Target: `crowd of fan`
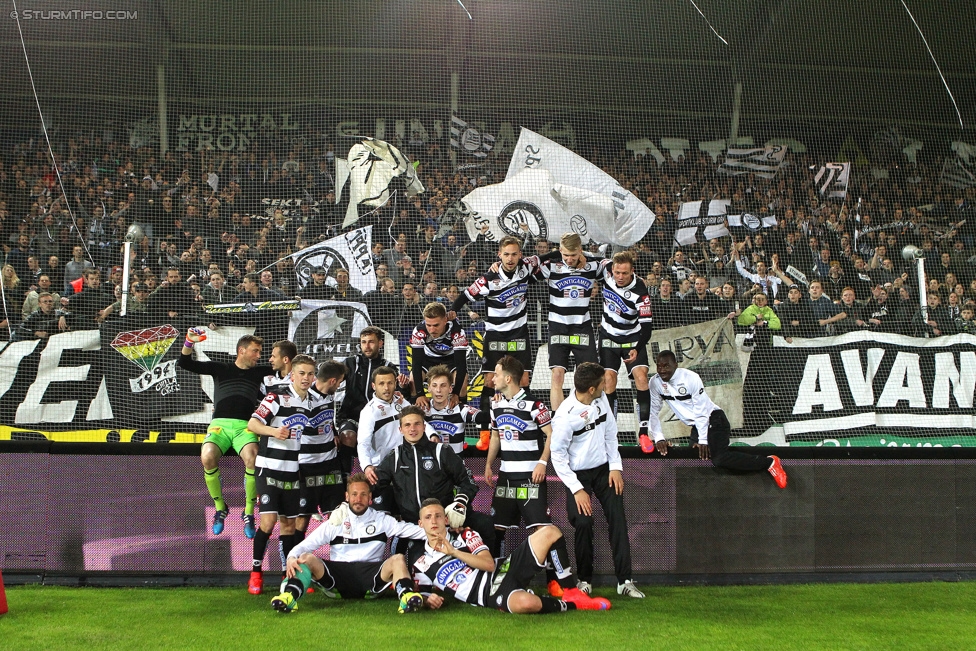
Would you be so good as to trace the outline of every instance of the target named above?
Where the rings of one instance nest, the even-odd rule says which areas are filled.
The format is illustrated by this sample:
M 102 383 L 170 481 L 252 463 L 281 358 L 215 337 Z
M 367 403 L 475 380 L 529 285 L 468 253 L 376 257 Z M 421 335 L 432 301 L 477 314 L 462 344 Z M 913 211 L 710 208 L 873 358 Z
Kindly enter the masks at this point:
M 45 143 L 21 143 L 0 147 L 0 236 L 5 256 L 2 272 L 4 307 L 0 327 L 14 339 L 43 338 L 64 330 L 93 328 L 119 315 L 122 282 L 121 245 L 132 224 L 144 235 L 133 246 L 128 310 L 161 319 L 200 315 L 202 305 L 302 298 L 364 301 L 377 325 L 393 332 L 420 322 L 422 306 L 431 301 L 450 303 L 495 260 L 495 251 L 483 235 L 471 243 L 462 222 L 451 219 L 451 204 L 476 186 L 503 180 L 502 163 L 455 174 L 445 148 L 435 144 L 410 148 L 427 192 L 410 200 L 398 193 L 386 206 L 361 210 L 358 226 L 374 224 L 373 251 L 378 286 L 364 293 L 351 285 L 346 271 L 314 268 L 307 285 L 299 289 L 290 254 L 341 232 L 345 201 L 335 203 L 334 146 L 309 147 L 298 140 L 269 140 L 255 152 L 236 154 L 212 151 L 156 153 L 150 148 L 135 150 L 118 143 L 79 137 L 56 146 L 59 175 L 53 170 Z M 854 171 L 847 203 L 821 201 L 812 182 L 813 156 L 796 154 L 772 181 L 718 175 L 709 156 L 666 161 L 660 168 L 653 159 L 635 159 L 629 152 L 590 150 L 586 155 L 638 196 L 657 214 L 657 221 L 632 252 L 653 296 L 656 327 L 693 323 L 728 314 L 742 326 L 766 327 L 788 336 L 821 336 L 863 329 L 920 336 L 975 332 L 973 309 L 976 304 L 976 210 L 972 188 L 962 191 L 939 184 L 937 160 L 912 166 L 880 163 L 888 176 Z M 776 215 L 777 226 L 676 249 L 673 240 L 677 210 L 684 201 L 731 197 L 730 214 Z M 901 249 L 910 243 L 926 250 L 927 313 L 920 312 L 914 264 L 902 260 Z M 554 246 L 525 229 L 525 253 L 545 254 Z

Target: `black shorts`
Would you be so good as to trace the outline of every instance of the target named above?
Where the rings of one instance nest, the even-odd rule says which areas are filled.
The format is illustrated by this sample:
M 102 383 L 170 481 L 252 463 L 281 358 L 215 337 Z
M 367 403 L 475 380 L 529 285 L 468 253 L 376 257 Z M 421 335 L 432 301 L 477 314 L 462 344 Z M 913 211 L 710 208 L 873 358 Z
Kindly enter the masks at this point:
M 528 539 L 517 546 L 511 555 L 504 560 L 496 564 L 496 571 L 493 575 L 486 606 L 496 608 L 504 612 L 511 612 L 508 603 L 509 598 L 512 593 L 526 590 L 539 570 L 544 568 L 545 564 L 539 564 L 532 550 Z
M 600 357 L 600 362 L 606 370 L 618 372 L 622 361 L 636 348 L 638 352 L 637 358 L 633 363 L 625 364 L 628 375 L 632 376 L 634 369 L 642 366 L 649 367 L 649 361 L 646 346 L 639 346 L 637 342 L 629 344 L 620 344 L 611 340 L 605 334 L 601 336 L 599 353 Z
M 390 586 L 392 582 L 384 582 L 380 576 L 380 571 L 384 561 L 368 562 L 340 562 L 327 560 L 322 562 L 325 568 L 325 574 L 319 582 L 324 588 L 334 590 L 344 599 L 358 599 L 375 597 Z
M 595 337 L 589 333 L 574 334 L 551 334 L 548 348 L 550 369 L 559 367 L 571 371 L 570 360 L 570 354 L 572 354 L 574 363 L 578 365 L 584 362 L 598 363 L 598 356 Z
M 483 345 L 484 357 L 482 371 L 488 373 L 494 373 L 495 366 L 502 357 L 509 355 L 519 360 L 522 364 L 525 371 L 531 372 L 533 367 L 532 356 L 530 349 L 529 338 L 527 328 L 509 333 L 492 332 L 486 333 Z
M 343 480 L 341 467 L 337 458 L 333 460 L 318 464 L 301 466 L 300 473 L 301 477 L 300 502 L 301 515 L 313 515 L 319 512 L 325 513 L 331 511 L 344 500 L 345 486 Z
M 300 480 L 296 477 L 294 481 L 283 481 L 263 475 L 264 469 L 260 469 L 256 478 L 256 491 L 260 514 L 277 513 L 279 517 L 295 518 L 301 515 L 302 510 L 300 506 Z
M 513 478 L 503 473 L 499 473 L 491 504 L 491 515 L 496 528 L 518 528 L 520 521 L 524 518 L 526 528 L 544 525 L 552 523 L 548 507 L 546 483 L 536 484 L 532 482 L 530 477 L 520 478 Z

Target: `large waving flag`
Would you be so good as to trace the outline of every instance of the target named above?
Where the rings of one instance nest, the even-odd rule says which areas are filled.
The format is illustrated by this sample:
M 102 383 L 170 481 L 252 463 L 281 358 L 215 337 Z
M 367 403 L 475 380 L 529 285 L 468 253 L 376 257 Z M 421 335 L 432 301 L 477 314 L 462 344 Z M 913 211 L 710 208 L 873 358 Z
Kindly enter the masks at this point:
M 616 213 L 612 230 L 616 238 L 612 243 L 629 246 L 641 239 L 655 221 L 655 215 L 642 201 L 600 168 L 567 148 L 541 135 L 523 127 L 505 179 L 511 179 L 525 170 L 547 169 L 556 183 L 603 195 L 611 199 Z M 552 241 L 557 241 L 562 233 L 556 232 Z
M 402 183 L 408 197 L 412 197 L 424 192 L 425 188 L 417 176 L 415 168 L 408 158 L 395 147 L 384 141 L 370 138 L 352 146 L 347 157 L 350 200 L 342 227 L 345 228 L 359 220 L 358 205 L 383 206 L 391 197 L 391 185 L 394 180 Z M 341 194 L 342 186 L 338 186 L 336 193 L 337 197 Z M 340 174 L 344 175 L 345 171 L 340 168 Z

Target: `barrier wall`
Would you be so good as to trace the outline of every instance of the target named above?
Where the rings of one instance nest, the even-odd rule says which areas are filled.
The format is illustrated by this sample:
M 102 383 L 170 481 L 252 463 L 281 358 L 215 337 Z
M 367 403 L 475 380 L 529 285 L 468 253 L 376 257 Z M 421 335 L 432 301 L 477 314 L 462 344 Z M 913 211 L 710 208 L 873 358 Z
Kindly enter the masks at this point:
M 782 451 L 789 476 L 789 488 L 780 491 L 766 474 L 729 474 L 691 457 L 691 450 L 678 450 L 666 459 L 656 457 L 624 458 L 625 496 L 636 578 L 654 582 L 779 580 L 774 576 L 814 579 L 840 573 L 855 579 L 885 573 L 958 575 L 976 570 L 976 455 L 970 449 L 809 449 Z M 0 477 L 4 477 L 0 500 L 0 518 L 11 524 L 0 539 L 1 568 L 9 580 L 55 580 L 59 577 L 81 577 L 87 581 L 164 577 L 208 581 L 250 568 L 251 542 L 243 536 L 239 516 L 243 503 L 243 470 L 237 458 L 222 461 L 225 494 L 233 512 L 224 535 L 214 536 L 208 531 L 213 508 L 202 481 L 196 446 L 178 445 L 157 446 L 9 443 L 0 448 Z M 605 524 L 597 507 L 597 580 L 613 580 Z M 565 492 L 555 475 L 549 476 L 551 514 L 573 544 L 565 512 Z M 488 513 L 490 494 L 481 481 L 474 508 Z M 484 468 L 482 458 L 466 460 L 476 475 Z M 269 552 L 266 570 L 278 570 L 277 556 Z

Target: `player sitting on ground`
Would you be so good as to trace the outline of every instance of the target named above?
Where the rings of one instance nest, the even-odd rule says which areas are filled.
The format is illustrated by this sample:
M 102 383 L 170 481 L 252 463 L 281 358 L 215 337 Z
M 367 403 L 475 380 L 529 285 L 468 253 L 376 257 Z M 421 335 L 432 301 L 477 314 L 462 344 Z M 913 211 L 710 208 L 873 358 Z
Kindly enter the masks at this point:
M 273 609 L 283 612 L 293 611 L 313 580 L 320 584 L 327 596 L 349 599 L 371 598 L 379 595 L 393 583 L 400 598 L 399 612 L 410 612 L 421 607 L 422 597 L 416 591 L 403 554 L 396 554 L 383 561 L 387 541 L 394 537 L 422 540 L 427 536 L 418 525 L 398 521 L 387 514 L 371 508 L 371 486 L 364 473 L 355 473 L 348 478 L 345 496 L 346 504 L 338 509 L 303 542 L 291 550 L 286 563 L 287 582 L 281 594 L 271 599 Z M 319 559 L 313 552 L 324 545 L 329 545 L 329 560 Z
M 522 614 L 564 612 L 571 609 L 604 610 L 611 608 L 608 599 L 590 597 L 578 589 L 569 561 L 566 543 L 558 527 L 551 525 L 540 527 L 518 546 L 510 556 L 497 564 L 479 535 L 466 527 L 454 534 L 450 532 L 444 508 L 436 498 L 423 501 L 420 513 L 420 524 L 426 534 L 424 553 L 413 565 L 414 575 L 428 608 L 437 609 L 444 605 L 444 597 L 435 590 L 469 604 L 500 609 L 504 612 Z M 564 590 L 562 599 L 536 595 L 526 589 L 534 575 L 549 564 L 553 567 Z

